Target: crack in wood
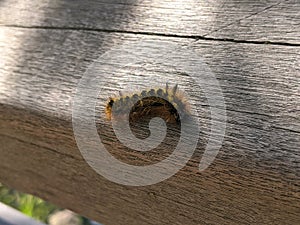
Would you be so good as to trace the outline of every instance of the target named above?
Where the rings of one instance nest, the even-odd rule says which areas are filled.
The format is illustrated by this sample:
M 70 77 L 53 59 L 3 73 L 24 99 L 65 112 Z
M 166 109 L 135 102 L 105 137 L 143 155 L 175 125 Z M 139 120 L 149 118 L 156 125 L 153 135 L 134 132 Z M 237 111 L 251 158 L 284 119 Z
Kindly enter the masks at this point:
M 199 35 L 185 35 L 166 33 L 151 32 L 141 31 L 119 30 L 111 29 L 100 29 L 96 28 L 78 27 L 65 27 L 43 26 L 34 26 L 12 25 L 14 24 L 8 25 L 0 24 L 0 27 L 14 28 L 27 29 L 45 29 L 49 30 L 80 31 L 88 31 L 108 33 L 119 33 L 140 35 L 155 36 L 165 37 L 178 38 L 186 38 L 195 39 L 197 42 L 198 40 L 217 41 L 225 42 L 240 43 L 249 44 L 264 45 L 291 46 L 300 47 L 300 43 L 294 43 L 275 41 L 262 41 L 248 40 L 229 38 L 216 38 Z

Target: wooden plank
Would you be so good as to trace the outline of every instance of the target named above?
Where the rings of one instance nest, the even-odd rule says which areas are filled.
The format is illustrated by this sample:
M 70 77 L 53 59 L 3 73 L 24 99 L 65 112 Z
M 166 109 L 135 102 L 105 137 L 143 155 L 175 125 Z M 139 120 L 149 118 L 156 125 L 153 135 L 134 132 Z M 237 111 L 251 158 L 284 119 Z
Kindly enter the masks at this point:
M 0 159 L 0 181 L 5 184 L 36 195 L 59 205 L 106 224 L 297 224 L 299 220 L 300 157 L 299 152 L 300 137 L 299 108 L 299 47 L 237 43 L 221 41 L 196 41 L 192 39 L 112 33 L 89 31 L 71 31 L 48 29 L 0 28 L 1 71 L 0 82 Z M 158 184 L 142 187 L 129 187 L 113 183 L 96 173 L 83 159 L 76 145 L 71 124 L 72 103 L 77 83 L 87 68 L 100 54 L 125 41 L 141 40 L 142 39 L 156 41 L 152 48 L 163 47 L 162 43 L 176 43 L 182 46 L 190 45 L 195 51 L 200 54 L 216 75 L 222 87 L 225 96 L 228 118 L 226 134 L 223 146 L 213 164 L 203 172 L 197 171 L 207 135 L 204 131 L 197 148 L 198 152 L 187 165 L 174 176 Z M 125 149 L 115 146 L 112 150 L 116 158 L 132 163 L 142 163 L 151 159 L 157 160 L 162 155 L 158 154 L 151 157 L 131 152 L 124 153 Z M 153 68 L 146 70 L 142 65 L 135 70 L 143 74 L 154 73 L 162 79 L 170 72 Z M 205 128 L 209 120 L 208 107 L 204 97 L 200 115 Z M 121 79 L 122 72 L 118 71 L 112 79 L 112 85 Z M 201 92 L 191 84 L 190 89 L 197 95 L 201 96 Z M 108 98 L 101 95 L 99 101 L 104 104 Z M 118 86 L 112 86 L 113 91 L 118 92 Z M 117 59 L 111 63 L 118 65 Z
M 24 1 L 16 0 L 11 1 L 5 1 L 1 3 L 0 18 L 0 22 L 1 26 L 48 27 L 70 29 L 96 29 L 112 31 L 155 34 L 177 36 L 187 36 L 199 38 L 230 39 L 240 41 L 254 41 L 299 44 L 299 24 L 300 20 L 299 11 L 299 4 L 297 0 L 269 0 L 259 1 L 249 0 L 245 1 L 237 0 L 230 0 L 225 2 L 216 0 L 204 1 L 189 0 L 185 1 L 178 0 L 174 1 L 168 0 L 159 1 L 139 0 L 119 0 L 109 1 L 105 0 L 97 1 L 55 1 L 45 0 L 37 2 L 28 0 Z

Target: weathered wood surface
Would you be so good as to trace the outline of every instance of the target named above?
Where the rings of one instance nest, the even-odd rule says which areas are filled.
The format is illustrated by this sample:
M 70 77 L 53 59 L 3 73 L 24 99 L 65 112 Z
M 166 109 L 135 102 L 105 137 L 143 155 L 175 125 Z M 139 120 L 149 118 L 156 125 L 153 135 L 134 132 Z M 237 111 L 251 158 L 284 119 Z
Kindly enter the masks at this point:
M 226 4 L 214 11 L 201 5 L 210 3 L 194 3 L 193 7 L 183 9 L 174 3 L 159 16 L 154 12 L 160 8 L 145 1 L 138 4 L 119 4 L 115 1 L 104 4 L 103 8 L 97 10 L 96 3 L 70 4 L 66 2 L 40 3 L 27 2 L 16 4 L 4 1 L 1 5 L 0 51 L 1 55 L 0 68 L 0 144 L 0 181 L 5 184 L 39 196 L 106 224 L 298 224 L 300 219 L 300 158 L 299 87 L 300 83 L 299 66 L 299 25 L 298 20 L 277 20 L 285 26 L 271 26 L 272 21 L 286 14 L 296 19 L 299 13 L 294 9 L 299 6 L 296 1 L 256 3 L 247 2 L 251 7 L 233 9 Z M 75 143 L 71 121 L 72 100 L 78 82 L 87 67 L 102 53 L 127 40 L 138 40 L 142 38 L 168 43 L 175 42 L 183 46 L 189 45 L 203 57 L 217 77 L 222 87 L 226 101 L 228 121 L 224 143 L 214 163 L 204 172 L 198 173 L 199 155 L 195 155 L 185 168 L 169 179 L 155 185 L 143 187 L 127 187 L 110 182 L 91 169 L 83 159 Z M 248 33 L 242 29 L 227 30 L 236 24 L 223 28 L 229 21 L 243 18 L 247 15 L 256 14 L 247 24 L 253 32 Z M 180 35 L 201 35 L 220 29 L 216 34 L 221 36 L 220 40 L 197 40 Z M 125 155 L 117 149 L 114 153 L 120 158 L 133 162 L 144 160 L 144 156 L 130 153 Z M 204 9 L 218 19 L 204 25 L 200 10 Z M 186 13 L 196 16 L 188 23 L 175 22 L 182 13 L 185 19 Z M 282 44 L 254 44 L 253 40 L 278 41 Z M 246 43 L 221 40 L 231 34 Z M 267 9 L 261 14 L 256 13 L 273 5 L 274 14 L 269 18 Z M 169 15 L 174 23 L 166 24 L 160 21 Z M 258 15 L 263 16 L 268 22 L 264 30 L 265 21 L 253 19 Z M 178 37 L 164 37 L 159 33 L 179 35 Z M 198 150 L 201 154 L 204 144 L 200 139 Z M 154 71 L 163 77 L 168 71 Z M 261 30 L 264 34 L 260 36 L 254 30 Z M 203 112 L 203 121 L 207 121 L 207 114 Z M 128 27 L 137 34 L 126 32 Z M 291 21 L 295 21 L 296 28 L 292 28 Z M 208 106 L 203 104 L 203 111 L 208 110 Z M 100 30 L 85 30 L 86 27 Z M 208 1 L 214 6 L 218 2 Z M 281 4 L 284 11 L 278 9 Z M 250 25 L 259 22 L 258 26 Z M 146 8 L 142 5 L 149 4 Z M 114 9 L 120 7 L 120 11 Z
M 260 1 L 246 0 L 229 0 L 225 1 L 213 0 L 204 1 L 190 0 L 164 0 L 160 1 L 142 0 L 115 0 L 83 1 L 79 0 L 73 1 L 57 1 L 45 0 L 36 2 L 28 0 L 23 1 L 19 0 L 13 0 L 0 3 L 0 25 L 32 28 L 36 27 L 47 28 L 70 29 L 91 29 L 112 32 L 116 31 L 121 32 L 144 33 L 149 34 L 191 37 L 200 38 L 208 38 L 227 39 L 239 41 L 253 41 L 283 43 L 299 44 L 300 5 L 298 0 L 266 0 Z

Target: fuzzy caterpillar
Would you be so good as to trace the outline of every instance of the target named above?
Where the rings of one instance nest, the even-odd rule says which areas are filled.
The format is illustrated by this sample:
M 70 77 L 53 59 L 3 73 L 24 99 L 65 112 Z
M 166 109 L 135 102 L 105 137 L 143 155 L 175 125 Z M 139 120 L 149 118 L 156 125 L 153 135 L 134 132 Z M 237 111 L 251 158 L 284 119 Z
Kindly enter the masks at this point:
M 130 112 L 129 119 L 132 122 L 138 121 L 140 119 L 146 117 L 153 117 L 158 116 L 162 118 L 167 122 L 174 123 L 180 123 L 180 119 L 179 114 L 183 115 L 183 117 L 190 115 L 189 106 L 185 98 L 184 94 L 178 88 L 177 84 L 171 89 L 167 83 L 165 88 L 161 88 L 145 90 L 138 94 L 137 93 L 130 95 L 123 95 L 120 93 L 120 98 L 110 98 L 106 106 L 105 113 L 108 120 L 114 119 L 119 120 L 125 119 L 124 114 L 129 109 Z M 129 108 L 135 102 L 134 106 L 130 109 Z M 113 106 L 115 108 L 112 110 Z

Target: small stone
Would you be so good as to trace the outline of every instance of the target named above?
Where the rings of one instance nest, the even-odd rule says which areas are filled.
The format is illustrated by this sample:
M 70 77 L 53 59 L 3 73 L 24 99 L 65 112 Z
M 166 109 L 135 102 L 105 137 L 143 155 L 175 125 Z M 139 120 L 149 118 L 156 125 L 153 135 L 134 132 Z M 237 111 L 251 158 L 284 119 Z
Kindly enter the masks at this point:
M 81 225 L 81 220 L 78 215 L 73 212 L 69 210 L 64 210 L 56 212 L 55 213 L 49 216 L 49 225 Z

